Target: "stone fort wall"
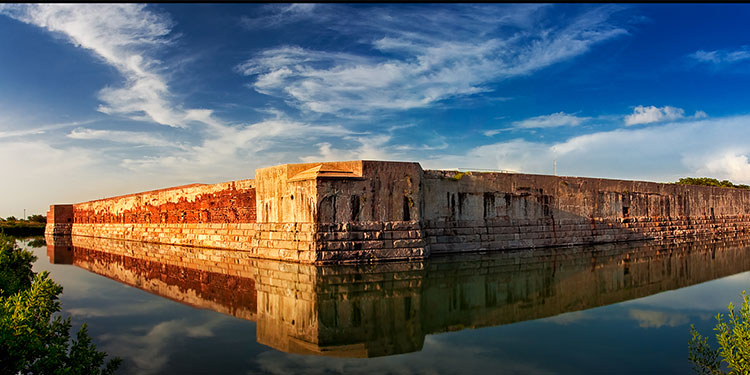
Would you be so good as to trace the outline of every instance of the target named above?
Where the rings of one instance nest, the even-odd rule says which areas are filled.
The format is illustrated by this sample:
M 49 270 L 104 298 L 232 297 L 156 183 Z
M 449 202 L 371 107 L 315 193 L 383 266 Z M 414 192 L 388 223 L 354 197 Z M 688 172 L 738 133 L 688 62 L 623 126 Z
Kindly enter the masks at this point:
M 196 184 L 69 205 L 53 205 L 48 214 L 47 233 L 117 239 L 242 251 L 242 256 L 310 263 L 419 259 L 438 254 L 559 246 L 712 235 L 745 232 L 750 224 L 750 190 L 573 177 L 518 174 L 423 170 L 418 163 L 370 161 L 292 164 L 259 169 L 254 180 L 243 180 L 211 185 Z
M 427 241 L 433 254 L 496 249 L 531 248 L 725 234 L 746 231 L 750 225 L 750 190 L 588 178 L 502 173 L 462 173 L 451 171 L 424 171 L 423 224 Z

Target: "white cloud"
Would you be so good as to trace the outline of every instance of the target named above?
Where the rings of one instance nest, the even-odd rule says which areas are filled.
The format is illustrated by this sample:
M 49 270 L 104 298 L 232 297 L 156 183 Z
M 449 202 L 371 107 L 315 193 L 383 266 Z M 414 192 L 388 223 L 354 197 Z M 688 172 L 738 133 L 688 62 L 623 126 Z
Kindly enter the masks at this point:
M 649 106 L 647 107 L 639 105 L 634 108 L 633 114 L 625 116 L 625 124 L 629 126 L 631 125 L 652 123 L 656 122 L 676 120 L 684 117 L 684 109 L 669 106 L 661 107 Z
M 536 128 L 547 128 L 565 126 L 576 126 L 589 119 L 589 117 L 580 117 L 562 112 L 559 112 L 548 115 L 537 116 L 520 121 L 513 122 L 514 127 L 527 129 Z
M 626 128 L 577 136 L 558 143 L 532 142 L 518 139 L 475 147 L 461 154 L 428 156 L 414 156 L 425 168 L 444 169 L 450 168 L 512 170 L 527 173 L 552 174 L 553 160 L 557 160 L 557 174 L 569 175 L 669 182 L 685 176 L 705 176 L 730 180 L 736 183 L 750 183 L 750 146 L 744 141 L 750 137 L 750 116 L 737 116 L 733 117 L 706 119 L 698 121 L 685 121 L 635 129 Z
M 143 132 L 104 130 L 100 130 L 84 128 L 76 128 L 67 135 L 68 138 L 83 140 L 104 140 L 114 142 L 132 144 L 138 144 L 150 146 L 169 147 L 182 147 L 180 144 L 166 140 L 149 133 Z
M 695 112 L 694 116 L 687 117 L 684 110 L 680 108 L 669 106 L 660 107 L 639 105 L 634 108 L 633 114 L 627 115 L 625 118 L 625 125 L 628 126 L 634 125 L 677 120 L 687 118 L 700 119 L 708 117 L 707 113 L 700 110 Z
M 494 129 L 488 130 L 483 132 L 484 135 L 488 137 L 491 137 L 495 135 L 499 134 L 503 132 L 510 131 L 514 130 L 514 128 L 503 128 L 501 129 Z
M 308 19 L 312 17 L 321 18 L 325 18 L 325 13 L 321 14 L 314 11 L 318 8 L 320 8 L 321 4 L 303 3 L 295 4 L 272 4 L 265 6 L 261 16 L 253 18 L 245 16 L 241 17 L 241 24 L 249 29 L 266 28 L 271 28 L 280 27 L 292 23 Z
M 134 119 L 154 122 L 175 127 L 185 127 L 189 119 L 189 110 L 184 110 L 173 104 L 167 80 L 162 73 L 165 69 L 154 56 L 159 49 L 171 44 L 170 35 L 172 23 L 167 17 L 148 10 L 146 5 L 140 4 L 25 4 L 0 6 L 0 13 L 64 36 L 74 45 L 91 51 L 105 63 L 115 68 L 125 79 L 124 86 L 104 87 L 99 93 L 99 99 L 103 102 L 96 110 L 108 114 L 124 115 Z
M 391 139 L 391 135 L 381 134 L 382 135 L 351 137 L 347 137 L 343 140 L 353 141 L 358 147 L 334 148 L 331 143 L 325 142 L 318 144 L 318 148 L 319 154 L 301 157 L 301 161 L 306 162 L 353 160 L 367 159 L 374 160 L 398 160 L 398 155 L 388 150 L 386 145 Z
M 76 121 L 65 123 L 50 124 L 46 125 L 39 126 L 35 126 L 21 130 L 0 131 L 0 138 L 21 137 L 31 135 L 37 135 L 44 134 L 51 130 L 53 130 L 83 125 L 91 123 L 96 121 L 90 120 L 85 121 Z
M 702 165 L 699 164 L 695 175 L 720 176 L 731 176 L 732 181 L 750 181 L 750 162 L 748 158 L 750 154 L 750 150 L 746 148 L 742 149 L 733 149 L 720 151 L 702 160 Z
M 468 6 L 451 11 L 421 9 L 422 11 L 407 15 L 394 12 L 366 14 L 354 18 L 369 20 L 369 25 L 360 25 L 365 32 L 364 41 L 380 56 L 324 52 L 290 46 L 268 49 L 237 67 L 242 74 L 254 77 L 253 89 L 261 93 L 283 98 L 291 104 L 308 111 L 341 115 L 369 113 L 379 110 L 404 110 L 429 106 L 445 99 L 490 91 L 485 84 L 526 74 L 585 53 L 593 45 L 626 33 L 624 29 L 606 23 L 612 8 L 602 7 L 581 15 L 565 26 L 557 28 L 541 28 L 536 22 L 528 22 L 540 7 L 524 7 L 504 8 L 498 17 L 487 17 L 489 8 Z M 497 36 L 496 30 L 503 26 L 524 27 L 511 35 Z M 348 22 L 349 17 L 342 17 L 340 22 Z M 509 16 L 513 11 L 521 15 Z
M 719 65 L 730 64 L 750 59 L 750 47 L 746 46 L 743 46 L 735 50 L 717 50 L 711 51 L 699 50 L 687 56 L 698 62 L 715 65 Z
M 208 128 L 200 145 L 184 146 L 184 150 L 157 156 L 149 156 L 138 158 L 129 157 L 122 161 L 122 166 L 139 174 L 162 175 L 164 170 L 170 170 L 176 176 L 193 179 L 198 176 L 209 181 L 227 179 L 249 178 L 255 168 L 284 163 L 296 160 L 309 152 L 310 147 L 326 137 L 344 137 L 353 136 L 357 134 L 339 125 L 313 125 L 291 120 L 276 113 L 276 117 L 252 124 L 232 125 L 215 124 Z

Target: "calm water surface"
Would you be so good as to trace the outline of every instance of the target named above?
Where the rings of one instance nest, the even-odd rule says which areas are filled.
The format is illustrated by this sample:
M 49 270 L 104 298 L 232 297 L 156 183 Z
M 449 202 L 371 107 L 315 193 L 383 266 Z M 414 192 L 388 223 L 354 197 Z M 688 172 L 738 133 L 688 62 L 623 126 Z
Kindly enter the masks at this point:
M 750 239 L 736 238 L 730 240 L 683 243 L 637 243 L 525 251 L 488 255 L 479 254 L 420 262 L 340 267 L 319 267 L 258 260 L 237 271 L 198 270 L 179 262 L 186 257 L 163 257 L 164 261 L 143 260 L 145 255 L 195 250 L 110 240 L 89 240 L 84 247 L 72 243 L 35 247 L 22 243 L 38 257 L 34 270 L 49 270 L 54 280 L 63 286 L 63 315 L 72 317 L 75 328 L 85 321 L 98 348 L 124 359 L 120 374 L 225 374 L 266 373 L 278 374 L 385 373 L 403 374 L 516 373 L 551 374 L 597 373 L 608 374 L 690 374 L 687 352 L 690 324 L 710 336 L 716 312 L 725 312 L 729 301 L 739 302 L 740 291 L 750 289 Z

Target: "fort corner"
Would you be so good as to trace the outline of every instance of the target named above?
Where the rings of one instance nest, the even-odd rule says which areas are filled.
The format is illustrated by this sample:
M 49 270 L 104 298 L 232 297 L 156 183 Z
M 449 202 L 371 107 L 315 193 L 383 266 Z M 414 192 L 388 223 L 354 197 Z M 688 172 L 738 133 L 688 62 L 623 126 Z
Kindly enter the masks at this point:
M 48 213 L 47 234 L 95 237 L 235 250 L 237 259 L 260 258 L 309 263 L 323 263 L 421 259 L 434 254 L 588 244 L 744 232 L 750 223 L 750 190 L 601 179 L 506 173 L 485 173 L 422 169 L 418 163 L 377 161 L 348 161 L 281 165 L 256 170 L 256 180 L 240 180 L 210 185 L 194 184 L 68 205 L 52 205 Z

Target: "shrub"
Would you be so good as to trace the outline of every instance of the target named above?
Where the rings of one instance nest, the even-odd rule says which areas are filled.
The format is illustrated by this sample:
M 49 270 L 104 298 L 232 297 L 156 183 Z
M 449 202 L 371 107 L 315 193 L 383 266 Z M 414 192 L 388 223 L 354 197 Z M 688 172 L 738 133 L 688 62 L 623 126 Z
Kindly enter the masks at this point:
M 693 364 L 693 370 L 700 374 L 724 374 L 721 363 L 725 363 L 729 370 L 728 374 L 750 374 L 750 298 L 743 290 L 742 295 L 743 301 L 739 311 L 735 311 L 734 305 L 730 303 L 728 307 L 729 313 L 726 322 L 721 314 L 716 315 L 717 324 L 714 329 L 719 347 L 715 350 L 708 344 L 707 339 L 701 336 L 692 324 L 690 330 L 692 337 L 689 343 L 689 359 Z
M 744 189 L 750 189 L 750 186 L 742 184 L 735 185 L 730 180 L 724 180 L 720 181 L 714 178 L 710 178 L 706 177 L 698 178 L 686 177 L 688 178 L 680 178 L 676 184 L 687 185 L 696 185 L 707 186 L 724 187 Z
M 71 342 L 70 336 L 71 318 L 64 319 L 53 315 L 62 309 L 58 297 L 62 292 L 62 287 L 54 282 L 46 271 L 36 274 L 32 270 L 31 265 L 36 259 L 32 253 L 15 246 L 15 241 L 0 233 L 0 367 L 5 373 L 20 374 L 111 374 L 118 368 L 121 361 L 118 357 L 104 363 L 106 353 L 97 351 L 88 334 L 85 323 Z

